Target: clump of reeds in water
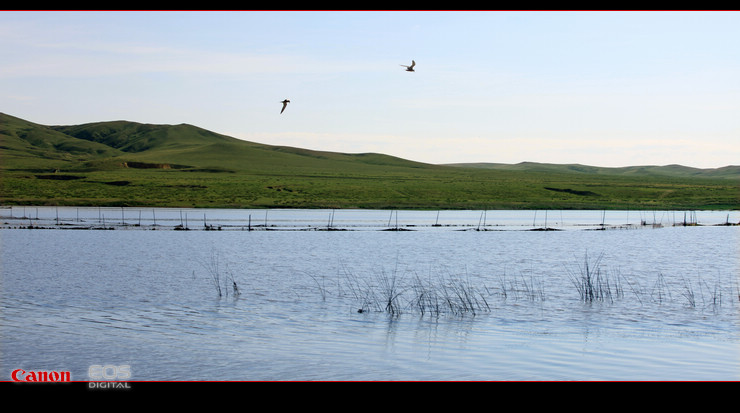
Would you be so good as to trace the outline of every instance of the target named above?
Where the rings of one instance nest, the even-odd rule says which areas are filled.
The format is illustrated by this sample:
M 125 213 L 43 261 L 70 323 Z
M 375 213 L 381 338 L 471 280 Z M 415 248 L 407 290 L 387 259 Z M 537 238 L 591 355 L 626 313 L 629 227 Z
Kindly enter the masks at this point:
M 407 276 L 400 274 L 396 268 L 393 272 L 382 271 L 373 276 L 367 277 L 359 277 L 345 269 L 346 287 L 358 304 L 358 312 L 378 311 L 387 313 L 393 316 L 397 316 L 406 311 L 413 312 L 423 315 L 438 316 L 445 314 L 458 315 L 473 315 L 491 310 L 483 293 L 479 289 L 472 285 L 468 279 L 461 277 L 433 278 L 423 278 L 417 275 Z
M 583 265 L 578 265 L 579 271 L 577 274 L 570 271 L 570 276 L 573 283 L 580 295 L 582 302 L 609 301 L 613 302 L 614 299 L 623 297 L 623 289 L 618 275 L 611 276 L 601 268 L 601 262 L 603 254 L 599 255 L 595 261 L 591 262 L 587 253 Z
M 467 277 L 456 277 L 438 278 L 435 283 L 417 276 L 412 280 L 411 291 L 411 305 L 422 314 L 428 314 L 436 316 L 446 313 L 456 315 L 462 315 L 466 314 L 475 315 L 479 313 L 489 311 L 490 307 L 483 293 L 471 283 Z
M 372 277 L 359 277 L 345 269 L 345 285 L 358 304 L 358 312 L 377 311 L 383 311 L 393 315 L 399 315 L 403 306 L 401 302 L 401 297 L 405 289 L 400 283 L 397 269 L 390 273 L 383 271 Z
M 218 254 L 219 253 L 211 252 L 210 259 L 202 264 L 208 274 L 208 279 L 214 288 L 219 297 L 229 296 L 230 295 L 236 298 L 241 294 L 233 274 L 227 269 L 222 269 Z

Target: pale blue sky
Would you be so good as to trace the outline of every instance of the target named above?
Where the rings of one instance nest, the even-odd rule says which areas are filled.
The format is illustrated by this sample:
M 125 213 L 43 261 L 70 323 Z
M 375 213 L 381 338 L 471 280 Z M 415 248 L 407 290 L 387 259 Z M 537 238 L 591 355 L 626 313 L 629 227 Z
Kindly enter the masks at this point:
M 432 11 L 158 12 L 40 12 L 0 11 L 0 111 L 44 125 L 75 124 L 119 119 L 158 124 L 188 123 L 220 133 L 256 142 L 342 152 L 378 152 L 429 163 L 476 162 L 516 163 L 526 161 L 612 166 L 681 164 L 706 168 L 740 163 L 740 12 L 630 12 Z M 417 71 L 409 74 L 400 66 L 414 59 Z M 287 97 L 292 102 L 282 115 L 280 102 Z

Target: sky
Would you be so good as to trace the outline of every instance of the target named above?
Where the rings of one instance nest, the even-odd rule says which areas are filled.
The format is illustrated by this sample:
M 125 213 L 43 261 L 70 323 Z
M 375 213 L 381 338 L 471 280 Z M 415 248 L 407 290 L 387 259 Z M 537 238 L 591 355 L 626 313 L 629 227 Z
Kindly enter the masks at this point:
M 524 161 L 613 167 L 676 164 L 708 169 L 740 163 L 740 11 L 0 11 L 0 112 L 44 125 L 70 125 L 115 120 L 160 124 L 190 124 L 233 137 L 266 144 L 349 153 L 375 152 L 433 164 L 472 162 L 517 163 Z M 283 98 L 292 101 L 281 115 Z M 404 71 L 414 59 L 416 72 Z

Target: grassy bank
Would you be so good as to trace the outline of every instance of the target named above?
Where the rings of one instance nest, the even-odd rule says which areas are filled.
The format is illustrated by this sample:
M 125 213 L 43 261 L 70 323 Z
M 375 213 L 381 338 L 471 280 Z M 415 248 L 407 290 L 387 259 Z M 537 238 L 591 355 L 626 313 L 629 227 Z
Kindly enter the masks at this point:
M 7 205 L 60 205 L 258 208 L 388 208 L 421 209 L 659 209 L 674 210 L 738 209 L 738 188 L 730 182 L 703 180 L 689 182 L 667 179 L 631 179 L 612 177 L 578 177 L 543 175 L 535 173 L 491 172 L 460 170 L 415 172 L 360 176 L 334 175 L 280 175 L 270 174 L 189 172 L 173 170 L 112 170 L 48 174 L 20 171 L 4 172 L 0 186 L 0 203 Z

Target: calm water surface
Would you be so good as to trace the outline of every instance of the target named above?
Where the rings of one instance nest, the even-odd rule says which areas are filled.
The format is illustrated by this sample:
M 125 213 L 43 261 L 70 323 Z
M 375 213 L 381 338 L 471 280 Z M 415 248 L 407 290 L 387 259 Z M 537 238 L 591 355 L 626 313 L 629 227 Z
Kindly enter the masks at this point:
M 73 380 L 87 380 L 90 365 L 130 365 L 134 380 L 740 380 L 739 255 L 740 227 L 716 225 L 738 221 L 737 211 L 695 216 L 700 226 L 672 226 L 684 220 L 684 212 L 552 212 L 466 211 L 417 213 L 399 210 L 397 220 L 391 211 L 209 211 L 183 211 L 173 210 L 68 209 L 17 207 L 4 213 L 0 239 L 0 378 L 9 380 L 12 369 L 71 371 Z M 432 286 L 467 284 L 483 303 L 473 311 L 421 312 L 414 302 L 419 279 Z M 603 300 L 584 303 L 575 284 L 586 262 L 620 291 Z M 387 312 L 380 298 L 389 282 L 396 282 L 397 312 Z M 101 226 L 104 213 L 112 231 L 60 229 Z M 359 289 L 375 294 L 376 301 L 358 298 Z M 222 284 L 221 297 L 212 281 L 216 271 Z M 563 231 L 528 231 L 546 225 Z M 186 221 L 191 231 L 172 230 Z M 318 231 L 323 228 L 350 229 L 346 231 Z M 20 229 L 28 224 L 48 229 Z M 222 231 L 202 231 L 209 224 Z M 383 231 L 398 226 L 409 231 Z

